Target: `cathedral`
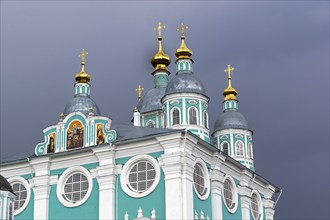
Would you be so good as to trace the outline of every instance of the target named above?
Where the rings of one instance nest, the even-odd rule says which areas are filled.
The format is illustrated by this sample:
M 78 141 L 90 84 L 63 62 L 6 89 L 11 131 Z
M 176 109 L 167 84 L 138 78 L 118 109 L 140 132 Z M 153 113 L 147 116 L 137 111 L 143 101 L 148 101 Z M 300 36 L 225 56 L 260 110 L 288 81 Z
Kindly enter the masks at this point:
M 42 141 L 35 146 L 35 153 L 17 160 L 0 162 L 0 219 L 10 220 L 31 219 L 120 219 L 124 220 L 135 219 L 239 219 L 250 220 L 273 219 L 276 204 L 281 193 L 281 189 L 255 172 L 254 156 L 253 133 L 246 119 L 238 108 L 237 90 L 233 87 L 232 76 L 234 69 L 230 64 L 225 69 L 227 85 L 223 92 L 223 107 L 219 113 L 220 117 L 211 122 L 208 113 L 209 99 L 202 82 L 194 73 L 193 67 L 192 50 L 188 48 L 185 39 L 186 26 L 182 23 L 178 30 L 181 37 L 180 45 L 175 53 L 176 72 L 173 77 L 167 67 L 172 63 L 162 46 L 162 33 L 165 27 L 159 22 L 155 29 L 158 35 L 158 50 L 151 59 L 153 82 L 153 88 L 144 92 L 141 86 L 137 86 L 138 100 L 133 111 L 132 124 L 112 123 L 112 119 L 103 115 L 91 96 L 91 76 L 85 70 L 85 61 L 87 52 L 83 49 L 80 55 L 81 61 L 81 71 L 75 75 L 74 95 L 65 107 L 55 124 L 44 129 Z

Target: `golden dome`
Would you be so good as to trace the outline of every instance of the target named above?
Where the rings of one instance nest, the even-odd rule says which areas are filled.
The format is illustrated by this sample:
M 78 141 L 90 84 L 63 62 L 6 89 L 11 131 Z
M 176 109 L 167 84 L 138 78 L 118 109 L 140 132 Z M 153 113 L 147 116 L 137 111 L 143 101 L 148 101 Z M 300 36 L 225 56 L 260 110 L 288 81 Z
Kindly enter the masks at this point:
M 191 50 L 186 46 L 185 41 L 185 37 L 184 35 L 185 29 L 188 29 L 188 26 L 185 26 L 182 22 L 181 25 L 179 29 L 176 30 L 179 32 L 181 32 L 181 43 L 180 47 L 176 50 L 175 55 L 178 59 L 190 59 L 190 58 L 192 55 L 193 54 Z
M 79 56 L 81 59 L 81 64 L 82 68 L 80 72 L 75 75 L 76 83 L 89 83 L 90 81 L 90 75 L 86 73 L 84 68 L 85 66 L 85 58 L 87 54 L 88 56 L 88 54 L 83 48 L 82 51 L 80 55 Z
M 155 28 L 153 29 L 156 30 L 158 33 L 158 51 L 151 59 L 151 63 L 155 69 L 153 73 L 154 73 L 158 70 L 163 70 L 168 72 L 167 67 L 170 63 L 170 59 L 169 55 L 168 55 L 163 52 L 162 45 L 162 35 L 161 37 L 162 31 L 165 27 L 165 26 L 160 23 L 162 22 L 158 22 L 158 26 Z
M 237 100 L 236 95 L 238 94 L 236 90 L 232 87 L 231 82 L 231 72 L 235 70 L 234 69 L 230 64 L 228 64 L 227 69 L 223 70 L 228 74 L 228 85 L 226 89 L 225 89 L 223 93 L 224 97 L 224 101 L 231 100 Z

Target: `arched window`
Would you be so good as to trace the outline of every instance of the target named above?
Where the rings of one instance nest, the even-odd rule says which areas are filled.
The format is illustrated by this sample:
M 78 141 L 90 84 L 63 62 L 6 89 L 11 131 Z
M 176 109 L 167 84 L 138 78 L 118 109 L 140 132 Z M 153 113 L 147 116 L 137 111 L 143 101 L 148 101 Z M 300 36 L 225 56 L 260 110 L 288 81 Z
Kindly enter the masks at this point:
M 193 124 L 197 125 L 197 113 L 195 108 L 190 108 L 189 111 L 189 124 Z
M 206 111 L 204 111 L 204 124 L 205 128 L 209 129 L 208 128 L 208 115 Z
M 172 118 L 173 120 L 172 125 L 180 124 L 180 120 L 179 111 L 178 109 L 174 109 L 172 113 Z
M 229 146 L 227 142 L 224 142 L 222 145 L 222 150 L 225 154 L 229 155 Z
M 243 157 L 244 156 L 243 149 L 243 143 L 241 141 L 237 141 L 235 145 L 236 147 L 236 156 Z
M 155 126 L 154 122 L 152 121 L 148 121 L 147 126 L 151 128 L 154 128 Z

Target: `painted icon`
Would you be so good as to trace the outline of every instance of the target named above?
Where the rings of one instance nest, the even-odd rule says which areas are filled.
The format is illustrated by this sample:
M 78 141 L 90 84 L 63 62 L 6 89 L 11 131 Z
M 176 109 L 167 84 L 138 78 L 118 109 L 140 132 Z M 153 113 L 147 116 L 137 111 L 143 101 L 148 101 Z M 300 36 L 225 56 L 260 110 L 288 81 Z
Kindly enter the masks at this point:
M 105 140 L 105 135 L 103 131 L 103 124 L 98 124 L 97 127 L 97 144 L 103 144 Z
M 72 122 L 71 123 L 67 131 L 67 149 L 78 148 L 83 146 L 84 128 L 81 122 L 77 120 L 76 120 Z

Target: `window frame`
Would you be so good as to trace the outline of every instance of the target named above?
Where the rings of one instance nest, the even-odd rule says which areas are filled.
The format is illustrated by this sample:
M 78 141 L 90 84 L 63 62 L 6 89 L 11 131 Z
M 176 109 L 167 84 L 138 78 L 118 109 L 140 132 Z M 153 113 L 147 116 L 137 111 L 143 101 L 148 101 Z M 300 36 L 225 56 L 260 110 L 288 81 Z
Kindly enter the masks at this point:
M 238 205 L 238 196 L 237 187 L 234 180 L 231 176 L 227 175 L 226 176 L 223 183 L 222 191 L 222 195 L 223 201 L 225 205 L 225 206 L 230 213 L 235 213 L 237 209 Z M 225 195 L 224 188 L 225 181 L 229 181 L 232 187 L 232 203 L 234 204 L 232 208 L 229 207 L 226 201 Z
M 250 211 L 253 219 L 255 220 L 259 220 L 263 219 L 263 209 L 262 200 L 260 195 L 258 191 L 254 190 L 251 193 L 250 207 Z M 254 216 L 252 208 L 252 201 L 253 195 L 255 195 L 257 199 L 258 204 L 257 204 L 259 215 L 256 217 Z
M 244 149 L 244 145 L 243 141 L 239 140 L 238 139 L 235 143 L 235 154 L 237 157 L 241 157 L 244 158 L 245 157 L 244 154 L 245 153 Z M 238 147 L 239 142 L 241 144 L 242 154 L 243 155 L 239 155 L 238 153 L 238 149 L 239 145 Z
M 75 207 L 79 206 L 83 204 L 87 201 L 90 196 L 93 186 L 93 181 L 90 173 L 86 168 L 79 166 L 74 166 L 65 170 L 61 175 L 58 182 L 57 187 L 57 197 L 58 199 L 64 206 L 69 207 Z M 65 196 L 65 192 L 64 188 L 67 181 L 72 175 L 77 174 L 75 173 L 79 173 L 84 174 L 88 181 L 88 189 L 86 193 L 82 199 L 81 197 L 81 200 L 74 202 L 68 201 Z
M 197 158 L 194 163 L 193 168 L 194 166 L 193 177 L 193 184 L 194 190 L 199 199 L 204 200 L 205 200 L 209 197 L 210 191 L 210 178 L 209 173 L 207 167 L 205 163 L 201 158 Z M 195 166 L 198 164 L 202 170 L 204 177 L 204 189 L 205 193 L 201 195 L 196 188 L 194 179 L 195 171 Z
M 230 146 L 228 141 L 223 141 L 221 144 L 221 148 L 220 148 L 223 153 L 225 153 L 223 149 L 223 145 L 226 144 L 227 144 L 228 148 L 228 154 L 226 155 L 230 156 Z
M 197 122 L 199 122 L 198 117 L 198 109 L 196 107 L 192 106 L 188 108 L 188 124 L 191 125 L 196 125 L 200 124 Z M 192 124 L 191 121 L 191 117 L 192 115 L 190 113 L 191 110 L 194 110 L 196 115 L 195 118 L 196 120 L 196 124 Z
M 149 155 L 138 155 L 134 157 L 133 157 L 126 162 L 123 167 L 121 171 L 120 178 L 120 182 L 122 190 L 128 195 L 135 198 L 139 198 L 144 197 L 150 194 L 158 186 L 160 179 L 161 172 L 160 167 L 156 159 L 152 157 Z M 146 161 L 150 163 L 154 168 L 155 170 L 155 178 L 152 184 L 149 188 L 142 192 L 139 192 L 135 190 L 132 190 L 128 179 L 131 169 L 138 163 L 142 161 Z
M 171 109 L 171 126 L 173 126 L 180 125 L 181 123 L 181 113 L 180 108 L 176 107 L 175 107 Z M 174 111 L 177 110 L 178 112 L 178 117 L 179 121 L 178 119 L 178 124 L 174 124 Z
M 156 128 L 156 124 L 154 120 L 148 120 L 146 124 L 146 127 L 152 128 Z M 149 125 L 152 124 L 152 127 Z
M 12 187 L 14 185 L 12 184 L 18 183 L 22 184 L 26 189 L 27 195 L 25 200 L 22 206 L 16 210 L 15 209 L 15 204 L 13 204 L 13 215 L 15 216 L 19 214 L 23 211 L 24 211 L 28 204 L 30 199 L 31 194 L 31 190 L 30 185 L 27 180 L 21 177 L 12 177 L 8 179 L 8 181 Z

